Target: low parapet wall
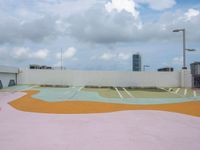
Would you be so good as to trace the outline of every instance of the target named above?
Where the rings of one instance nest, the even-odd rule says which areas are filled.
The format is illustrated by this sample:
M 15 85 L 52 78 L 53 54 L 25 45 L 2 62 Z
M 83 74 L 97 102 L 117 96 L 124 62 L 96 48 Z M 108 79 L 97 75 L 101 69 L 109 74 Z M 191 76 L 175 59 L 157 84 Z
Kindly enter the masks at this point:
M 93 86 L 108 86 L 127 87 L 131 86 L 132 87 L 177 87 L 186 86 L 185 81 L 184 84 L 183 86 L 183 80 L 188 82 L 187 83 L 188 88 L 189 87 L 191 83 L 190 74 L 188 71 L 184 72 L 184 77 L 182 71 L 170 72 L 130 72 L 108 71 L 77 71 L 55 70 L 36 70 L 22 69 L 18 75 L 18 83 L 21 84 L 27 84 L 50 85 L 61 85 L 80 86 L 84 86 L 88 85 Z

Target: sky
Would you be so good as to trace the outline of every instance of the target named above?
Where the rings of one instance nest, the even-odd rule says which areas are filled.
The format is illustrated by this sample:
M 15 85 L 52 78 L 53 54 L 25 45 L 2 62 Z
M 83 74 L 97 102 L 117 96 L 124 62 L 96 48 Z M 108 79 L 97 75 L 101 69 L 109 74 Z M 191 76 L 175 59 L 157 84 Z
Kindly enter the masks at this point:
M 194 52 L 187 52 L 187 65 L 195 61 L 200 61 L 200 0 L 42 0 L 38 1 L 34 0 L 0 0 L 0 65 L 15 66 L 24 68 L 32 64 L 46 65 L 56 67 L 61 66 L 61 49 L 63 52 L 63 63 L 66 69 L 75 70 L 108 70 L 131 71 L 132 65 L 132 54 L 136 53 L 140 53 L 142 57 L 142 65 L 149 65 L 148 71 L 154 71 L 162 67 L 173 67 L 178 70 L 182 67 L 182 32 L 176 33 L 172 32 L 173 29 L 186 28 L 186 47 L 197 50 Z

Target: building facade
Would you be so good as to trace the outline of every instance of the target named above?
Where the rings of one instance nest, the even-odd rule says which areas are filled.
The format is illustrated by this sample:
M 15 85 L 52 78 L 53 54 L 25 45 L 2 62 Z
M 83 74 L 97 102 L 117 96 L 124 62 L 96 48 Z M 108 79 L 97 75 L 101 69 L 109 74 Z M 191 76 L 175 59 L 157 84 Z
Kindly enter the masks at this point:
M 132 59 L 132 71 L 141 71 L 142 64 L 141 55 L 139 54 L 133 54 Z
M 192 86 L 196 88 L 200 88 L 200 62 L 195 62 L 190 65 L 191 69 L 192 79 Z

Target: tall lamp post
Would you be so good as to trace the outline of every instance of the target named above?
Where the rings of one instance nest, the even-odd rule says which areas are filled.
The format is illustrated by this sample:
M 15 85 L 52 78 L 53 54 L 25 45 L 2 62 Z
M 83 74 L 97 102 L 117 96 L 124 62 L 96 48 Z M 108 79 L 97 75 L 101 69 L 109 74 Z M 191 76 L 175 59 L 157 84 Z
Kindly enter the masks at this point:
M 186 30 L 184 29 L 176 29 L 172 31 L 175 32 L 183 32 L 183 65 L 182 69 L 187 69 L 186 64 L 186 51 L 195 51 L 195 49 L 187 49 L 186 46 L 186 41 L 185 34 Z

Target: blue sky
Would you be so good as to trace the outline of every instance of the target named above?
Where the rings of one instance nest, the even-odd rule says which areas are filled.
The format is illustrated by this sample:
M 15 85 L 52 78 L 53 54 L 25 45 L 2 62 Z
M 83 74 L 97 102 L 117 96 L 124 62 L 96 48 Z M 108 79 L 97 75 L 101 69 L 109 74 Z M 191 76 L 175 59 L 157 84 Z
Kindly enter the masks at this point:
M 181 33 L 173 33 L 172 30 L 178 28 L 186 28 L 187 48 L 194 48 L 199 51 L 187 53 L 187 64 L 196 61 L 200 61 L 200 32 L 199 28 L 200 24 L 200 0 L 118 0 L 42 0 L 38 1 L 32 0 L 10 0 L 8 1 L 0 0 L 0 65 L 4 65 L 26 67 L 30 64 L 36 64 L 54 66 L 60 66 L 60 50 L 63 49 L 63 56 L 64 66 L 68 69 L 91 70 L 114 70 L 131 71 L 131 55 L 138 52 L 142 55 L 142 63 L 150 65 L 149 70 L 155 70 L 161 67 L 171 66 L 177 69 L 181 69 L 182 59 L 182 37 Z

